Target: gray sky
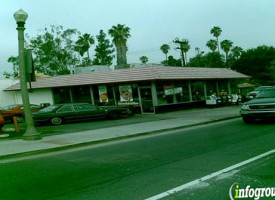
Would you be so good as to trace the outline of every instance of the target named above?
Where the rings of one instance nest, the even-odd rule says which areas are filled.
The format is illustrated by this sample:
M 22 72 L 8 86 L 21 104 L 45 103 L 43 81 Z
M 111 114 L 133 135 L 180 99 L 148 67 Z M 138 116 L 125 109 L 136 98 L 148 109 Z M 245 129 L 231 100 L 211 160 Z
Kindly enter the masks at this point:
M 171 44 L 172 49 L 169 54 L 179 59 L 180 54 L 172 48 L 176 47 L 171 43 L 175 37 L 184 38 L 189 40 L 191 48 L 187 55 L 189 57 L 195 56 L 195 47 L 199 47 L 203 51 L 208 52 L 206 42 L 214 37 L 210 34 L 210 29 L 214 26 L 218 26 L 222 28 L 222 33 L 220 37 L 220 41 L 226 39 L 233 41 L 235 46 L 241 46 L 243 49 L 254 48 L 260 45 L 271 45 L 275 46 L 275 0 L 46 0 L 0 0 L 0 77 L 4 71 L 12 72 L 12 65 L 7 62 L 8 57 L 18 55 L 18 45 L 16 24 L 12 14 L 21 8 L 28 13 L 29 16 L 26 22 L 26 28 L 25 32 L 32 36 L 36 36 L 40 30 L 51 25 L 62 25 L 64 29 L 71 28 L 76 28 L 82 33 L 89 33 L 95 37 L 101 28 L 106 33 L 113 25 L 124 24 L 131 28 L 131 37 L 128 41 L 128 53 L 127 55 L 128 63 L 140 62 L 139 58 L 144 55 L 148 57 L 150 63 L 158 63 L 165 59 L 165 55 L 158 49 L 163 43 Z

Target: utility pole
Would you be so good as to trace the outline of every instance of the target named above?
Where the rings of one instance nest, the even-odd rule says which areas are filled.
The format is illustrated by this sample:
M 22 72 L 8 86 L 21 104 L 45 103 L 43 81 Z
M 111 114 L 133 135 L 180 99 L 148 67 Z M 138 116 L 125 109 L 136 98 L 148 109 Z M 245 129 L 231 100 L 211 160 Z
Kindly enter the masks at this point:
M 182 57 L 181 64 L 182 62 L 182 67 L 185 67 L 186 65 L 185 61 L 184 48 L 184 41 L 183 40 L 179 40 L 179 38 L 175 38 L 175 39 L 176 40 L 172 41 L 180 46 L 175 49 L 179 49 L 181 53 L 181 59 Z

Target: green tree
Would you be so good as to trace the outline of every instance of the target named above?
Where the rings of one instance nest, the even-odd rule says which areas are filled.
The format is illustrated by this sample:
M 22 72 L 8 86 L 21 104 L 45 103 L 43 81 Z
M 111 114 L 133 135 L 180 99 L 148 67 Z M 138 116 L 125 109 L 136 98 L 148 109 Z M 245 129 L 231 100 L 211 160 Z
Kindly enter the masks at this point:
M 195 51 L 197 52 L 197 55 L 201 54 L 203 52 L 201 52 L 199 47 L 195 47 Z
M 218 46 L 218 44 L 216 40 L 212 39 L 211 38 L 208 42 L 207 40 L 206 46 L 213 52 L 215 52 Z
M 220 54 L 219 41 L 219 36 L 221 35 L 222 31 L 222 29 L 218 26 L 214 26 L 210 31 L 211 35 L 212 33 L 215 38 L 216 38 L 218 51 Z
M 176 59 L 172 56 L 168 56 L 168 59 L 161 62 L 163 65 L 168 66 L 177 66 L 177 67 L 181 66 L 181 59 Z
M 95 42 L 94 37 L 87 33 L 84 34 L 79 36 L 78 39 L 75 44 L 76 44 L 74 48 L 75 50 L 79 52 L 82 57 L 86 51 L 87 54 L 87 58 L 90 59 L 89 50 L 92 44 L 93 45 Z
M 232 48 L 229 54 L 227 59 L 227 63 L 226 63 L 229 68 L 232 68 L 232 64 L 233 66 L 234 64 L 240 57 L 243 51 L 243 49 L 241 47 L 237 46 L 236 46 Z
M 271 60 L 270 67 L 268 69 L 268 74 L 270 75 L 269 79 L 266 83 L 266 85 L 274 85 L 275 83 L 275 58 L 272 62 Z
M 225 53 L 225 60 L 227 63 L 228 55 L 228 54 L 231 49 L 233 45 L 233 42 L 229 40 L 225 40 L 221 41 L 221 45 L 220 43 L 222 49 Z
M 5 71 L 3 74 L 5 78 L 9 78 L 11 77 L 15 78 L 18 77 L 19 73 L 19 57 L 12 56 L 10 57 L 9 57 L 7 61 L 10 63 L 12 63 L 13 67 L 13 73 L 9 73 Z
M 185 60 L 184 59 L 185 62 L 185 66 L 187 63 L 187 53 L 190 49 L 191 45 L 190 47 L 189 42 L 187 39 L 183 39 L 185 40 L 182 40 L 182 46 L 184 54 Z
M 224 67 L 224 62 L 222 56 L 222 55 L 217 52 L 211 52 L 204 55 L 203 54 L 199 54 L 192 58 L 190 58 L 189 63 L 188 62 L 187 66 L 192 67 L 200 67 L 215 68 L 219 68 Z
M 261 84 L 266 85 L 271 84 L 275 84 L 275 79 L 273 79 L 274 68 L 275 58 L 275 48 L 271 46 L 259 46 L 256 48 L 248 49 L 242 53 L 239 59 L 235 61 L 231 68 L 241 73 L 251 76 L 251 81 L 255 83 L 256 84 Z
M 95 52 L 95 57 L 93 61 L 93 64 L 96 65 L 106 65 L 110 66 L 112 64 L 112 60 L 114 56 L 112 55 L 114 51 L 113 45 L 111 43 L 106 37 L 107 35 L 102 31 L 104 30 L 100 30 L 99 35 L 96 36 L 98 44 L 96 45 Z
M 148 62 L 148 57 L 144 56 L 141 56 L 140 59 L 140 61 L 144 64 Z
M 169 54 L 170 46 L 168 44 L 163 44 L 160 48 L 160 50 L 164 53 L 166 57 L 166 62 L 168 58 L 167 57 L 168 52 Z
M 32 45 L 33 52 L 34 56 L 35 71 L 49 75 L 53 75 L 68 74 L 70 71 L 70 67 L 76 66 L 80 61 L 77 56 L 77 54 L 74 49 L 76 43 L 72 40 L 72 36 L 79 35 L 79 32 L 75 29 L 69 29 L 63 30 L 63 26 L 56 26 L 52 25 L 49 29 L 45 27 L 44 31 L 37 36 L 32 38 L 28 36 L 26 37 Z
M 236 46 L 232 48 L 231 51 L 231 56 L 236 59 L 239 59 L 243 51 L 243 49 L 241 47 L 237 46 Z
M 130 33 L 130 28 L 125 26 L 125 25 L 118 24 L 117 26 L 112 26 L 112 28 L 108 31 L 109 35 L 113 38 L 113 43 L 115 44 L 117 53 L 117 65 L 123 65 L 127 64 L 126 51 L 127 53 L 127 39 L 131 36 Z

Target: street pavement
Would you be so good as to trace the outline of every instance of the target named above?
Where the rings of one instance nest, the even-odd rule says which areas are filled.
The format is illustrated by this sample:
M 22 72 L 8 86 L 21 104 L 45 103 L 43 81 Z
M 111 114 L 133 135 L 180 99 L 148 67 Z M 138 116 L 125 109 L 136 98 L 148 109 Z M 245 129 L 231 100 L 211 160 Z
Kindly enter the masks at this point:
M 115 126 L 106 127 L 102 126 L 92 130 L 78 131 L 80 132 L 75 131 L 70 133 L 51 135 L 44 136 L 41 140 L 31 141 L 27 141 L 20 139 L 0 140 L 0 159 L 5 159 L 25 155 L 30 155 L 38 153 L 60 150 L 83 145 L 90 144 L 119 139 L 160 132 L 163 131 L 172 130 L 214 122 L 240 117 L 239 111 L 241 107 L 233 105 L 231 106 L 212 108 L 200 108 L 188 110 L 184 110 L 154 115 L 150 114 L 146 115 L 137 115 L 132 118 L 139 118 L 144 117 L 149 120 L 144 120 L 139 123 L 133 123 Z

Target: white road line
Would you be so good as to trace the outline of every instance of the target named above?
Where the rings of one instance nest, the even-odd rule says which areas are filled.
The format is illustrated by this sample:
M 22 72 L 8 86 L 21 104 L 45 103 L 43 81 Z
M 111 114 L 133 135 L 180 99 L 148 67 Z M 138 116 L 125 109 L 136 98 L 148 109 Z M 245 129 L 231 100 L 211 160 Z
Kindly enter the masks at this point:
M 267 152 L 239 163 L 229 167 L 213 173 L 200 178 L 182 185 L 178 187 L 174 188 L 162 193 L 146 199 L 144 200 L 158 200 L 162 198 L 166 197 L 175 193 L 186 189 L 190 187 L 198 184 L 202 182 L 210 179 L 220 175 L 224 173 L 226 173 L 230 171 L 245 165 L 255 161 L 264 157 L 272 154 L 275 153 L 275 149 L 272 150 Z

